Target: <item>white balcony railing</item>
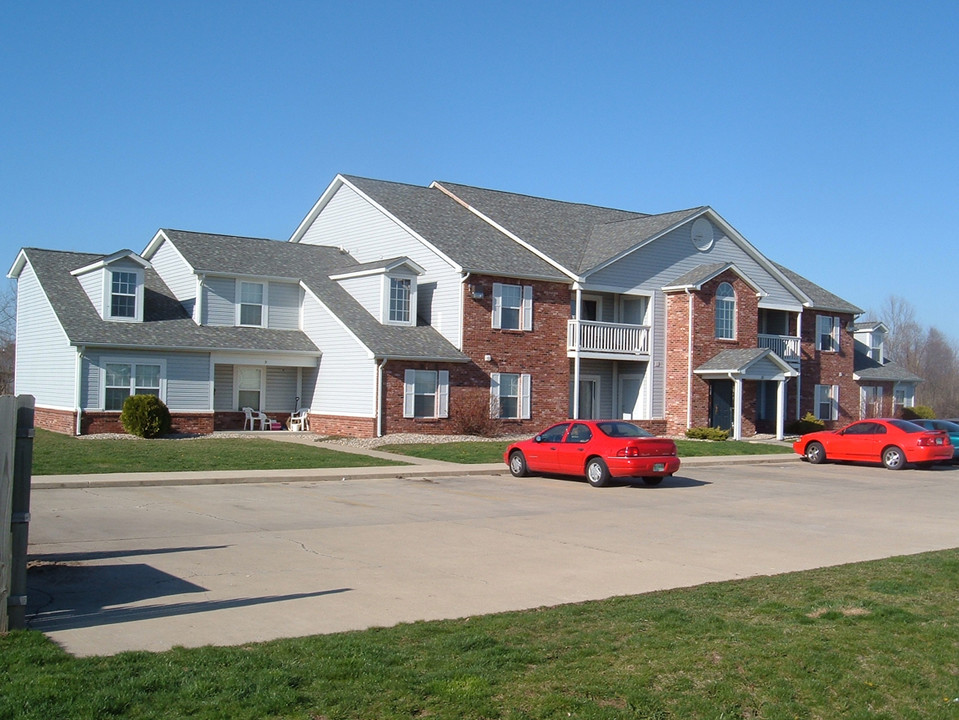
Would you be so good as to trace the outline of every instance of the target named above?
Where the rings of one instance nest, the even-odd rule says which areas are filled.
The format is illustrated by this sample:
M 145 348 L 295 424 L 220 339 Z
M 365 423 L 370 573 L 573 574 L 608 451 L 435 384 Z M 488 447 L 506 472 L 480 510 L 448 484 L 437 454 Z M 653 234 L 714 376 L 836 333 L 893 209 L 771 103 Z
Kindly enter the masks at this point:
M 758 346 L 761 348 L 769 348 L 784 360 L 792 362 L 800 359 L 800 337 L 760 334 L 758 337 Z
M 588 352 L 597 352 L 643 354 L 649 354 L 649 326 L 591 321 L 578 321 L 574 319 L 568 321 L 567 350 L 578 350 Z

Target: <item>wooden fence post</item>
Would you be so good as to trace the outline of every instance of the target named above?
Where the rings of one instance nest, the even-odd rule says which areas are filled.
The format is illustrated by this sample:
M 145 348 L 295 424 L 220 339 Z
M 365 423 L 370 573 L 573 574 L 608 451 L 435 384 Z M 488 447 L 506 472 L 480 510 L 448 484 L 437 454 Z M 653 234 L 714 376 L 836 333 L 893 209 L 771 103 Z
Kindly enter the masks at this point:
M 34 428 L 34 397 L 27 395 L 17 397 L 0 395 L 0 633 L 11 629 L 23 629 L 26 624 L 28 528 L 30 516 L 30 490 Z

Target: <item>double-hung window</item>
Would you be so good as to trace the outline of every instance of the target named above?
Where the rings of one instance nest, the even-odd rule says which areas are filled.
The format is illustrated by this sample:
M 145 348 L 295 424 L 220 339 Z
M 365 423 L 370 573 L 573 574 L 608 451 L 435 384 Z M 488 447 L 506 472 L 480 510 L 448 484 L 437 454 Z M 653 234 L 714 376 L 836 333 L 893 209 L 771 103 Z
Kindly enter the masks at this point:
M 530 419 L 530 402 L 531 376 L 527 374 L 491 373 L 491 413 L 493 417 L 504 419 Z
M 262 409 L 263 377 L 264 368 L 243 366 L 235 366 L 235 379 L 237 390 L 237 409 L 248 407 L 258 411 Z
M 411 318 L 411 309 L 412 281 L 408 278 L 399 278 L 391 277 L 389 280 L 389 303 L 388 314 L 389 322 L 400 324 L 410 324 Z
M 108 411 L 117 411 L 122 410 L 124 401 L 131 395 L 152 394 L 162 398 L 162 364 L 145 362 L 105 362 L 103 377 L 104 397 L 103 408 Z
M 238 324 L 243 326 L 264 327 L 265 284 L 253 282 L 239 281 Z
M 839 349 L 839 334 L 840 320 L 838 317 L 818 315 L 816 319 L 816 349 L 825 352 L 837 352 Z
M 730 283 L 724 282 L 718 286 L 715 298 L 715 337 L 719 339 L 735 339 L 735 329 L 736 301 L 734 289 Z
M 532 286 L 525 286 L 493 283 L 493 304 L 492 327 L 496 329 L 505 329 L 529 331 L 533 329 L 532 310 Z
M 822 420 L 838 420 L 838 411 L 839 385 L 815 385 L 815 418 Z
M 116 270 L 111 272 L 110 297 L 110 318 L 137 318 L 137 273 L 133 272 Z
M 449 371 L 417 370 L 409 369 L 404 372 L 404 418 L 448 418 Z

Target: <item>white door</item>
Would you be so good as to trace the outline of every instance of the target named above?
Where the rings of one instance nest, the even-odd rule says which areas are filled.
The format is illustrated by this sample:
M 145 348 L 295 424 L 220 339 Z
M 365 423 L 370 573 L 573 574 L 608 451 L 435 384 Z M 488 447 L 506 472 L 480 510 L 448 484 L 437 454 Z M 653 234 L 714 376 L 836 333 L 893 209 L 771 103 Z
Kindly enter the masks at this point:
M 642 325 L 646 324 L 646 315 L 648 303 L 648 299 L 644 297 L 638 297 L 622 296 L 620 303 L 620 321 L 627 324 Z
M 645 374 L 624 374 L 619 377 L 619 398 L 620 418 L 625 419 L 648 419 L 646 408 Z

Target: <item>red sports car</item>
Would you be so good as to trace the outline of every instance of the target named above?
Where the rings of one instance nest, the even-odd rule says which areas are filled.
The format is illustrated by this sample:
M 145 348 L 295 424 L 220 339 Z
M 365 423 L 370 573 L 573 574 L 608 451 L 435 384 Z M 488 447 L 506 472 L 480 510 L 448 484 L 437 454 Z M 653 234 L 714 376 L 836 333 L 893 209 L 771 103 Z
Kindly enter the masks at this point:
M 598 487 L 606 485 L 611 478 L 641 477 L 646 485 L 658 485 L 664 477 L 673 475 L 681 467 L 674 440 L 654 436 L 647 431 L 629 422 L 618 420 L 569 420 L 550 427 L 531 439 L 511 444 L 503 455 L 513 476 L 520 477 L 533 473 L 585 476 L 591 485 Z
M 900 470 L 908 463 L 914 463 L 921 467 L 929 467 L 938 462 L 951 460 L 953 456 L 953 447 L 947 433 L 941 430 L 929 430 L 909 421 L 897 419 L 869 419 L 852 423 L 840 430 L 814 432 L 802 436 L 793 445 L 794 450 L 815 465 L 830 460 L 881 462 L 887 469 Z

